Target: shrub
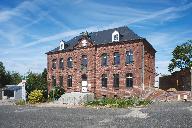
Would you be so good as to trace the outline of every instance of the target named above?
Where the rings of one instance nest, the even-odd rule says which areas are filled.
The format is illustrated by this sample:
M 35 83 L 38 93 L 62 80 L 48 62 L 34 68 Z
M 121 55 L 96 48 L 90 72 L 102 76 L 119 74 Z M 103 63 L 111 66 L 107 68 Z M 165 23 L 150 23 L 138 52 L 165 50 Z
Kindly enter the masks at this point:
M 14 103 L 17 105 L 25 105 L 26 103 L 26 101 L 21 99 L 19 100 L 18 100 Z
M 53 87 L 50 92 L 49 94 L 49 98 L 57 100 L 61 97 L 62 94 L 63 96 L 64 92 L 65 92 L 63 88 L 61 87 L 55 86 L 57 87 Z
M 35 90 L 31 92 L 28 97 L 29 103 L 33 104 L 42 102 L 44 100 L 43 95 L 43 91 L 41 90 Z
M 151 101 L 149 100 L 145 100 L 133 97 L 132 98 L 126 99 L 112 99 L 108 98 L 104 99 L 100 99 L 92 101 L 85 103 L 86 107 L 87 105 L 90 106 L 101 106 L 114 107 L 123 108 L 133 106 L 140 106 L 144 105 L 145 106 L 151 103 Z

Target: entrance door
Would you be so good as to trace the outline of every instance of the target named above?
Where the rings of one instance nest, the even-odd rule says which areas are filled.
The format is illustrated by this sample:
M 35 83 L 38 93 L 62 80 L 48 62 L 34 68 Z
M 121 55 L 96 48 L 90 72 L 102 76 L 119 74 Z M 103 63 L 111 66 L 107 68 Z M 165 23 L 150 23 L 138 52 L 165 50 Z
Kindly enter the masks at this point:
M 87 82 L 87 78 L 86 74 L 83 74 L 82 77 L 82 92 L 85 93 L 87 92 L 87 88 L 88 86 Z

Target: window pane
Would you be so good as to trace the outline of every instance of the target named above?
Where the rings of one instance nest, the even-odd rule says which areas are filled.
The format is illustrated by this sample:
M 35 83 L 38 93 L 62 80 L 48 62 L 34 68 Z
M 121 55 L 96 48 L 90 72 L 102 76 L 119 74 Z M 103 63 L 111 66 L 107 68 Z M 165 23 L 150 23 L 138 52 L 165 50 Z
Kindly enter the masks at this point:
M 107 87 L 107 74 L 103 74 L 102 77 L 101 81 L 102 85 L 102 87 Z
M 56 61 L 58 60 L 54 59 L 52 61 L 52 68 L 55 69 L 56 69 Z
M 103 66 L 107 66 L 107 54 L 105 52 L 104 54 L 102 54 L 101 60 L 102 58 L 101 62 L 102 67 Z
M 126 54 L 126 64 L 132 64 L 133 62 L 133 51 L 131 50 L 129 51 L 127 51 Z
M 60 87 L 63 87 L 63 76 L 60 76 L 59 79 L 60 83 Z
M 133 77 L 132 73 L 127 73 L 126 76 L 126 87 L 133 87 Z
M 56 80 L 55 76 L 52 76 L 52 85 L 53 87 L 56 86 Z
M 82 57 L 82 66 L 87 67 L 88 59 L 87 61 L 87 57 L 88 56 L 84 55 Z
M 120 63 L 120 56 L 118 52 L 115 52 L 114 55 L 114 65 L 119 65 Z
M 60 60 L 59 67 L 60 69 L 64 69 L 64 61 L 62 57 Z
M 119 74 L 113 74 L 114 80 L 114 84 L 113 82 L 114 87 L 118 88 L 119 86 Z
M 72 87 L 72 76 L 70 75 L 68 75 L 67 84 L 68 87 Z
M 67 60 L 67 64 L 68 68 L 72 68 L 73 64 L 72 56 L 71 58 L 70 56 Z

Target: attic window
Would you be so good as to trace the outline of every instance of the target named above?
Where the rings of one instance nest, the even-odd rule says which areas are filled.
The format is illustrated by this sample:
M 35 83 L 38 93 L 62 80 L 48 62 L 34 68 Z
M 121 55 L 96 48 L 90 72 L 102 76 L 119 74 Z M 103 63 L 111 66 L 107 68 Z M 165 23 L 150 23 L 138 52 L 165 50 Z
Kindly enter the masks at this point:
M 60 44 L 60 50 L 63 50 L 64 48 L 64 41 L 61 41 Z
M 113 42 L 116 41 L 114 42 L 119 41 L 119 32 L 115 30 L 112 34 L 112 42 Z

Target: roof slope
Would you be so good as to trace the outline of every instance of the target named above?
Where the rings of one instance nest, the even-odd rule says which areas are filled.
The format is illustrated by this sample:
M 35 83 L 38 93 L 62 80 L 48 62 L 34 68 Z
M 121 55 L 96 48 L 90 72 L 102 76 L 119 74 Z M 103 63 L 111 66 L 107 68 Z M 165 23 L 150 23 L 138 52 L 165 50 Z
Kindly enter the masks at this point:
M 90 38 L 94 44 L 94 45 L 98 45 L 103 44 L 113 43 L 112 40 L 112 34 L 115 30 L 119 32 L 120 36 L 119 41 L 122 42 L 120 41 L 125 41 L 139 39 L 144 39 L 133 32 L 133 31 L 126 26 L 122 26 L 124 27 L 120 27 L 106 30 L 95 32 L 93 32 L 89 34 Z M 80 38 L 81 40 L 82 36 L 83 35 L 78 35 L 80 36 L 77 36 L 66 42 L 64 43 L 68 44 L 68 47 L 63 51 L 66 51 L 72 49 L 73 49 L 73 48 L 78 42 Z M 59 47 L 56 48 L 50 51 L 52 53 L 58 51 L 59 51 Z

